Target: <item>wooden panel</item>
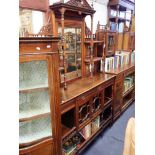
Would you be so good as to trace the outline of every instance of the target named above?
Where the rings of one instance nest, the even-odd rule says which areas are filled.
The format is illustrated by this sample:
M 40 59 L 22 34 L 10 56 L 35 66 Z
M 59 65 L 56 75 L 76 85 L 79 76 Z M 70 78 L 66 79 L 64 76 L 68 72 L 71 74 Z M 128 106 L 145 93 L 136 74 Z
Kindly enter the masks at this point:
M 119 74 L 116 76 L 116 82 L 120 81 L 121 80 L 122 82 L 123 78 L 123 73 Z
M 129 43 L 130 33 L 129 32 L 125 32 L 124 35 L 123 48 L 123 50 L 129 50 L 129 45 L 128 47 Z
M 53 139 L 50 138 L 50 139 L 45 140 L 37 144 L 33 145 L 29 147 L 22 148 L 19 150 L 19 154 L 22 155 L 40 155 L 44 154 L 45 151 L 46 155 L 51 155 L 55 154 L 53 152 L 53 147 L 54 143 Z
M 117 38 L 117 50 L 122 50 L 123 44 L 123 33 L 118 33 Z
M 116 113 L 117 115 L 117 112 L 121 110 L 122 98 L 123 93 L 122 95 L 123 91 L 123 79 L 119 81 L 118 80 L 115 84 L 115 86 L 114 91 L 115 89 L 114 95 L 113 110 L 113 115 L 115 116 Z
M 54 155 L 53 150 L 53 143 L 49 144 L 38 149 L 32 152 L 24 154 L 27 155 Z

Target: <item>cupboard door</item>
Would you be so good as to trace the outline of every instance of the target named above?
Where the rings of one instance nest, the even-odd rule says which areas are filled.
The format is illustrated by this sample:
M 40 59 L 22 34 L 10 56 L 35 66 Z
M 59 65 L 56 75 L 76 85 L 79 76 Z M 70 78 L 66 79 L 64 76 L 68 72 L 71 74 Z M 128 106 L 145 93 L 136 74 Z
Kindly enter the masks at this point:
M 22 58 L 19 65 L 19 139 L 20 147 L 23 147 L 32 145 L 39 142 L 44 139 L 51 137 L 52 137 L 52 133 L 51 114 L 49 88 L 48 71 L 48 57 L 43 57 L 41 61 L 41 57 L 33 56 L 29 57 L 22 57 Z
M 98 111 L 101 107 L 102 99 L 102 94 L 98 94 L 100 95 L 95 95 L 97 96 L 93 97 L 92 108 L 92 113 L 94 113 Z
M 89 101 L 83 104 L 83 105 L 79 107 L 79 123 L 81 124 L 82 123 L 89 118 L 90 114 L 90 108 Z

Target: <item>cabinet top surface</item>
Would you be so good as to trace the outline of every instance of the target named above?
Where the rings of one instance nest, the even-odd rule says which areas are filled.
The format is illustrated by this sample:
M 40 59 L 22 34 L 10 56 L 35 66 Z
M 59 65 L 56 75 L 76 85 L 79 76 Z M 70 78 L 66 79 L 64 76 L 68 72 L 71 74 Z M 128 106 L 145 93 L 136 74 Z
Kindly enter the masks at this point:
M 133 64 L 129 64 L 131 65 L 127 65 L 121 68 L 113 69 L 109 71 L 105 72 L 107 73 L 116 75 L 121 73 L 131 68 L 134 68 L 136 66 Z
M 93 78 L 88 77 L 80 79 L 71 84 L 70 83 L 67 87 L 67 90 L 64 90 L 64 88 L 61 88 L 62 104 L 75 98 L 76 97 L 77 97 L 82 94 L 100 85 L 101 84 L 102 84 L 115 77 L 115 75 L 105 74 L 99 73 L 101 74 L 94 75 Z

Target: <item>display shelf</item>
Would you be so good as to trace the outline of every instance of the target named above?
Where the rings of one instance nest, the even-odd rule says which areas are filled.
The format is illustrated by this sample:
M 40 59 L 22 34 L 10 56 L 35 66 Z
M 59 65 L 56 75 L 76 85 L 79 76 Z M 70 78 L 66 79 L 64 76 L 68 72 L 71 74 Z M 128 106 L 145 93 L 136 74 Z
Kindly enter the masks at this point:
M 43 117 L 45 118 L 41 118 L 30 121 L 24 122 L 20 122 L 19 127 L 20 125 L 19 134 L 19 141 L 20 145 L 28 145 L 30 142 L 31 144 L 37 142 L 42 139 L 45 138 L 52 137 L 51 125 L 51 121 L 50 117 Z
M 30 90 L 35 89 L 48 87 L 48 66 L 47 61 L 41 60 L 35 60 L 37 61 L 24 62 L 20 63 L 19 68 L 19 73 L 20 71 L 19 78 L 19 90 L 21 91 L 26 90 Z
M 23 122 L 38 118 L 42 118 L 43 117 L 51 115 L 50 114 L 50 109 L 47 113 L 47 111 L 43 113 L 41 110 L 35 110 L 31 112 L 32 111 L 30 111 L 26 113 L 27 112 L 20 114 L 19 115 L 19 122 Z
M 111 115 L 101 122 L 100 125 L 101 126 L 103 127 L 104 126 L 108 123 L 110 123 L 112 119 L 112 113 Z
M 93 60 L 92 61 L 95 62 L 100 61 L 104 58 L 100 57 L 93 57 Z M 86 63 L 90 63 L 91 61 L 91 58 L 86 58 L 85 61 Z
M 85 121 L 82 125 L 79 126 L 79 131 L 85 126 L 93 121 L 97 116 L 101 114 L 102 110 L 101 112 L 101 109 L 99 110 L 93 114 L 91 118 L 89 118 L 86 120 Z
M 23 94 L 23 92 L 19 94 L 19 118 L 20 120 L 18 121 L 24 121 L 33 119 L 39 117 L 43 117 L 45 115 L 49 115 L 50 111 L 50 107 L 49 94 L 48 90 L 40 90 L 42 91 L 29 92 L 25 93 L 25 91 Z
M 67 111 L 61 115 L 61 125 L 62 139 L 63 139 L 73 132 L 74 132 L 75 128 L 76 130 L 75 123 L 75 108 L 73 108 Z
M 63 139 L 73 132 L 74 130 L 75 132 L 76 127 L 70 128 L 62 124 L 62 139 Z
M 91 136 L 82 143 L 78 149 L 79 150 L 83 148 L 86 144 L 87 143 L 99 132 L 102 127 L 101 126 L 97 129 L 99 130 L 97 130 L 92 134 L 91 135 Z
M 48 84 L 41 84 L 43 85 L 39 85 L 31 86 L 33 85 L 29 86 L 21 87 L 19 89 L 19 93 L 26 93 L 30 92 L 39 91 L 48 90 Z
M 127 91 L 123 92 L 123 97 L 127 96 L 130 92 L 134 90 L 134 85 L 132 85 Z
M 123 111 L 132 103 L 134 99 L 132 98 L 126 101 L 125 102 L 122 108 L 122 112 Z
M 131 19 L 124 18 L 122 17 L 110 16 L 109 15 L 109 19 L 114 19 L 115 21 L 116 17 L 119 21 L 131 21 Z
M 64 143 L 63 144 L 63 152 L 62 150 L 63 154 L 64 155 L 68 154 L 71 155 L 75 155 L 77 153 L 78 149 L 78 148 L 85 139 L 84 138 L 80 133 L 75 133 L 72 137 L 71 136 L 69 140 Z
M 105 40 L 98 41 L 100 40 L 94 40 L 93 43 L 95 44 L 99 43 L 103 43 L 104 41 Z M 91 44 L 91 41 L 89 40 L 84 41 L 85 44 Z
M 110 69 L 112 70 L 105 72 L 107 73 L 117 75 L 127 70 L 135 67 L 135 65 L 133 64 L 130 64 L 126 65 L 122 66 L 124 67 L 119 67 L 114 69 Z
M 112 98 L 108 97 L 107 97 L 105 97 L 104 100 L 104 107 L 106 107 L 110 102 L 111 104 Z
M 113 107 L 109 106 L 105 109 L 104 110 L 101 114 L 100 117 L 101 122 L 100 120 L 100 125 L 103 126 L 109 122 L 109 124 L 112 120 L 112 108 Z
M 69 84 L 67 90 L 61 89 L 62 99 L 62 101 L 67 102 L 74 98 L 79 96 L 95 87 L 100 85 L 109 80 L 113 79 L 115 76 L 116 75 L 104 74 L 101 73 L 94 75 L 93 78 L 86 77 L 84 78 L 79 79 L 73 83 Z
M 133 96 L 133 92 L 132 90 L 129 94 L 128 92 L 128 96 L 127 94 L 123 99 L 123 101 L 122 110 L 125 110 L 130 104 L 134 99 Z

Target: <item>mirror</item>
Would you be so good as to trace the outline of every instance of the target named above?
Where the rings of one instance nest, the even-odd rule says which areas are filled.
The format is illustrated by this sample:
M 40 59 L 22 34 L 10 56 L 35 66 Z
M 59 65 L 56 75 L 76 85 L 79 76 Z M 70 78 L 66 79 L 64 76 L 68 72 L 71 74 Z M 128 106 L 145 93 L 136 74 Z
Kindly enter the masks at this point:
M 19 10 L 19 37 L 28 37 L 30 33 L 31 34 L 38 34 L 43 25 L 44 25 L 45 13 L 41 11 L 37 11 L 29 9 L 25 9 L 21 8 Z
M 71 28 L 65 27 L 64 31 L 65 39 L 65 43 L 66 49 L 65 54 L 66 52 L 66 57 L 67 63 L 66 61 L 67 71 L 67 81 L 81 76 L 81 28 Z M 64 67 L 63 69 L 64 59 L 63 52 L 60 48 L 59 52 L 60 54 L 60 64 L 61 72 L 60 70 L 61 78 L 61 82 L 65 81 L 64 80 Z M 61 27 L 59 27 L 58 29 L 58 33 L 61 37 Z

